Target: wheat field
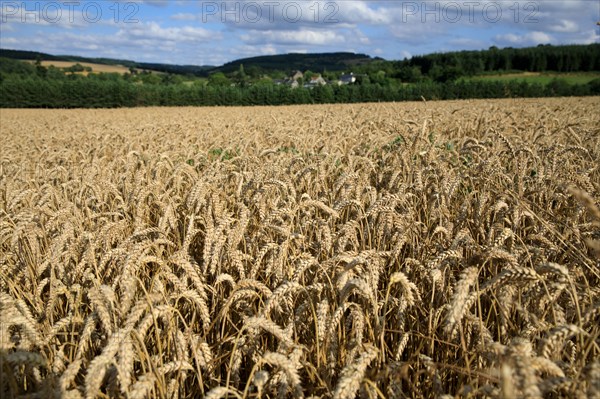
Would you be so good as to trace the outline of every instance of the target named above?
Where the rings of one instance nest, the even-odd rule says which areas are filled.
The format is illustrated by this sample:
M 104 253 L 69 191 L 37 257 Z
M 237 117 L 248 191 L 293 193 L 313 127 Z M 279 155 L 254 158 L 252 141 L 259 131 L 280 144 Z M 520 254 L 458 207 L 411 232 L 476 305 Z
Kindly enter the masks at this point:
M 115 73 L 122 74 L 129 73 L 130 69 L 123 65 L 112 65 L 102 64 L 83 62 L 79 62 L 80 66 L 92 68 L 93 73 Z M 47 68 L 51 66 L 58 68 L 69 68 L 77 64 L 77 62 L 69 61 L 57 61 L 53 60 L 51 61 L 41 61 L 41 65 Z M 77 73 L 88 76 L 89 72 L 85 71 Z M 32 64 L 36 61 L 26 60 L 21 60 Z
M 517 398 L 600 397 L 600 98 L 435 102 L 240 108 L 144 108 L 124 110 L 1 110 L 3 140 L 0 151 L 0 396 L 40 398 L 356 398 Z

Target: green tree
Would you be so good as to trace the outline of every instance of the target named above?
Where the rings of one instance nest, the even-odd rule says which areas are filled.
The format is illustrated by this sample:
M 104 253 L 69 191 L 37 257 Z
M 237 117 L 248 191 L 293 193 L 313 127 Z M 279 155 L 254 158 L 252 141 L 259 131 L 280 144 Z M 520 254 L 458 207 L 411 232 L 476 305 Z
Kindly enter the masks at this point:
M 214 73 L 209 76 L 208 85 L 210 86 L 217 87 L 221 87 L 230 86 L 231 82 L 224 73 L 220 72 L 215 72 L 217 73 Z
M 423 77 L 421 70 L 418 66 L 407 66 L 400 67 L 400 69 L 395 76 L 403 82 L 412 83 L 422 81 Z
M 38 54 L 36 57 L 35 66 L 37 73 L 39 76 L 46 77 L 47 72 L 47 68 L 42 65 L 42 59 L 40 55 Z
M 246 73 L 248 77 L 252 80 L 254 80 L 259 79 L 261 74 L 261 70 L 258 66 L 254 65 L 251 65 L 251 66 L 247 68 L 247 72 Z
M 85 68 L 79 63 L 77 63 L 67 68 L 65 68 L 65 71 L 72 73 L 83 72 L 85 71 Z
M 0 72 L 4 74 L 15 74 L 28 76 L 32 76 L 37 73 L 36 66 L 26 62 L 0 57 Z
M 376 72 L 368 75 L 372 83 L 377 84 L 381 86 L 385 86 L 388 85 L 388 81 L 386 77 L 386 72 L 382 70 L 380 70 Z
M 162 84 L 171 85 L 177 85 L 182 83 L 183 82 L 183 78 L 182 76 L 169 73 L 167 74 L 162 75 Z
M 139 75 L 143 83 L 149 85 L 154 85 L 159 84 L 161 83 L 161 79 L 159 75 L 155 73 L 145 72 L 140 75 Z
M 272 86 L 273 84 L 273 80 L 269 77 L 264 77 L 255 82 L 255 86 Z
M 239 70 L 238 70 L 236 78 L 236 82 L 239 86 L 243 87 L 247 86 L 248 80 L 243 64 L 240 64 Z
M 52 80 L 60 80 L 65 78 L 65 73 L 60 69 L 52 65 L 50 65 L 47 69 L 46 75 L 47 79 Z

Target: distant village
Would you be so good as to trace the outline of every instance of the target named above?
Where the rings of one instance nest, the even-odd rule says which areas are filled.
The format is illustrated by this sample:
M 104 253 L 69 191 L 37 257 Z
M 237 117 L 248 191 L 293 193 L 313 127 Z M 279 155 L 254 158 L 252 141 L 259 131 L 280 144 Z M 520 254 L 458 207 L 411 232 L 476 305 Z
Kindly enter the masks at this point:
M 351 84 L 356 82 L 358 76 L 351 72 L 342 74 L 338 80 L 326 80 L 318 73 L 305 74 L 300 71 L 294 71 L 291 76 L 284 79 L 279 79 L 273 80 L 274 84 L 279 85 L 285 85 L 294 88 L 302 87 L 309 88 L 330 84 L 339 86 Z

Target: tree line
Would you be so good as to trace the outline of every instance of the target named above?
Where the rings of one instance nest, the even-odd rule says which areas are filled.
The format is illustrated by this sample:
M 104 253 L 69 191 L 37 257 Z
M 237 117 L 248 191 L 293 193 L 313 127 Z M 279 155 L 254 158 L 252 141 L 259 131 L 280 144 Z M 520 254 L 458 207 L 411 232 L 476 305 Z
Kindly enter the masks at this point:
M 213 106 L 345 103 L 391 101 L 438 100 L 481 98 L 497 98 L 600 95 L 600 79 L 581 85 L 571 85 L 560 80 L 556 80 L 546 85 L 514 81 L 463 81 L 439 83 L 431 82 L 400 86 L 358 85 L 336 86 L 321 86 L 310 89 L 302 88 L 293 89 L 286 86 L 217 87 L 209 86 L 162 85 L 137 85 L 122 80 L 104 81 L 96 79 L 58 80 L 28 79 L 5 79 L 1 84 L 0 107 L 37 108 L 99 108 L 153 106 Z
M 506 48 L 500 49 L 494 46 L 486 50 L 448 52 L 414 56 L 409 59 L 398 61 L 377 61 L 361 66 L 358 70 L 372 76 L 373 72 L 385 71 L 387 76 L 406 82 L 417 82 L 425 80 L 444 82 L 459 78 L 485 74 L 497 74 L 513 72 L 585 72 L 600 71 L 600 44 L 594 43 L 587 45 L 564 45 L 558 46 L 546 45 L 524 48 Z

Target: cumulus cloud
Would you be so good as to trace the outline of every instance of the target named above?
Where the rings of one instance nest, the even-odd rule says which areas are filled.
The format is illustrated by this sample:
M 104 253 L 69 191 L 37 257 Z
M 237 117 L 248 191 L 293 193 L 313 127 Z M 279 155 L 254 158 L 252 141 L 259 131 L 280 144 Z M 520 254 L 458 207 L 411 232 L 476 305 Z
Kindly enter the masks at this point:
M 589 29 L 588 30 L 584 30 L 568 36 L 568 43 L 574 43 L 587 44 L 598 43 L 600 40 L 600 30 Z
M 73 22 L 65 14 L 68 2 L 51 2 L 64 6 L 61 23 L 35 22 L 32 14 L 22 23 L 23 10 L 11 10 L 0 7 L 2 45 L 53 53 L 163 61 L 168 58 L 179 63 L 217 64 L 241 57 L 289 52 L 357 51 L 390 59 L 400 59 L 412 55 L 440 51 L 487 48 L 492 45 L 519 47 L 548 43 L 594 43 L 600 40 L 597 26 L 598 6 L 596 1 L 583 0 L 555 1 L 550 0 L 524 1 L 505 0 L 465 2 L 450 0 L 388 1 L 366 0 L 283 0 L 199 1 L 133 0 L 140 11 L 135 14 L 140 23 L 128 24 L 113 20 L 109 2 L 94 2 L 102 5 L 105 18 L 93 24 L 81 17 L 82 6 L 77 6 Z M 502 12 L 500 18 L 494 19 L 497 8 Z M 116 0 L 120 5 L 129 4 L 128 0 Z
M 336 3 L 338 9 L 329 9 L 328 11 L 333 14 L 335 11 L 335 17 L 341 21 L 339 22 L 346 22 L 354 24 L 391 24 L 393 16 L 390 13 L 390 8 L 383 6 L 379 6 L 375 3 L 371 4 L 365 1 L 341 1 Z
M 578 32 L 579 30 L 579 25 L 576 23 L 570 20 L 561 19 L 556 22 L 556 24 L 552 25 L 549 26 L 549 30 L 556 32 L 562 32 L 569 33 Z
M 359 0 L 341 1 L 302 1 L 290 0 L 268 1 L 241 0 L 242 1 L 200 2 L 201 16 L 196 18 L 205 22 L 218 22 L 228 25 L 231 29 L 274 30 L 282 30 L 299 29 L 308 27 L 312 29 L 337 29 L 354 28 L 358 25 L 385 25 L 391 23 L 388 8 L 373 2 Z
M 140 3 L 142 3 L 158 7 L 165 7 L 168 5 L 169 1 L 167 0 L 133 0 L 133 2 Z M 132 0 L 128 0 L 126 1 L 130 1 Z
M 443 24 L 440 24 L 404 23 L 402 24 L 396 24 L 389 27 L 389 31 L 393 37 L 399 40 L 404 44 L 417 45 L 428 43 L 432 41 L 435 37 L 439 37 L 447 32 L 448 28 Z
M 178 21 L 193 21 L 198 19 L 198 15 L 197 15 L 190 13 L 177 13 L 171 16 L 170 15 L 170 19 Z
M 406 51 L 404 51 L 404 50 L 400 52 L 400 58 L 402 59 L 406 58 L 408 59 L 412 57 L 412 54 L 410 52 Z
M 97 6 L 88 8 L 86 12 L 65 6 L 57 2 L 45 3 L 38 2 L 30 4 L 15 2 L 0 2 L 0 25 L 3 31 L 10 29 L 14 30 L 16 26 L 28 26 L 55 27 L 61 29 L 83 28 L 88 26 L 92 23 L 107 23 L 109 20 L 102 20 L 102 10 Z
M 10 32 L 11 32 L 15 30 L 15 29 L 13 26 L 6 23 L 0 23 L 0 32 L 5 32 L 3 33 Z
M 10 46 L 15 45 L 20 43 L 20 42 L 17 38 L 11 37 L 4 37 L 2 40 L 2 45 L 5 46 Z
M 325 45 L 334 45 L 347 42 L 345 36 L 334 30 L 318 30 L 300 29 L 302 30 L 272 31 L 259 31 L 255 30 L 240 36 L 243 41 L 250 44 L 268 43 L 277 44 L 294 44 L 318 46 Z
M 466 49 L 480 49 L 485 47 L 486 43 L 481 40 L 463 37 L 453 38 L 448 40 L 447 43 L 454 47 Z
M 262 55 L 274 55 L 279 53 L 279 49 L 275 46 L 270 44 L 269 45 L 259 46 L 246 45 L 236 46 L 230 49 L 231 53 L 236 55 L 237 57 L 242 58 L 257 56 Z
M 91 35 L 76 35 L 70 32 L 64 33 L 55 33 L 44 37 L 38 36 L 22 38 L 10 37 L 2 37 L 2 46 L 9 46 L 10 48 L 34 51 L 42 51 L 55 54 L 70 54 L 77 53 L 92 56 L 112 56 L 116 55 L 107 51 L 111 48 L 111 39 L 107 40 L 105 45 L 100 45 L 99 37 Z
M 504 45 L 517 45 L 521 46 L 528 45 L 545 44 L 554 42 L 554 38 L 546 33 L 538 31 L 534 31 L 521 35 L 511 33 L 498 35 L 494 36 L 494 41 L 499 44 Z
M 128 38 L 137 39 L 151 39 L 178 42 L 183 42 L 210 39 L 219 39 L 221 38 L 220 34 L 210 30 L 202 28 L 189 26 L 164 28 L 155 22 L 130 25 L 128 28 L 119 31 L 118 35 Z

